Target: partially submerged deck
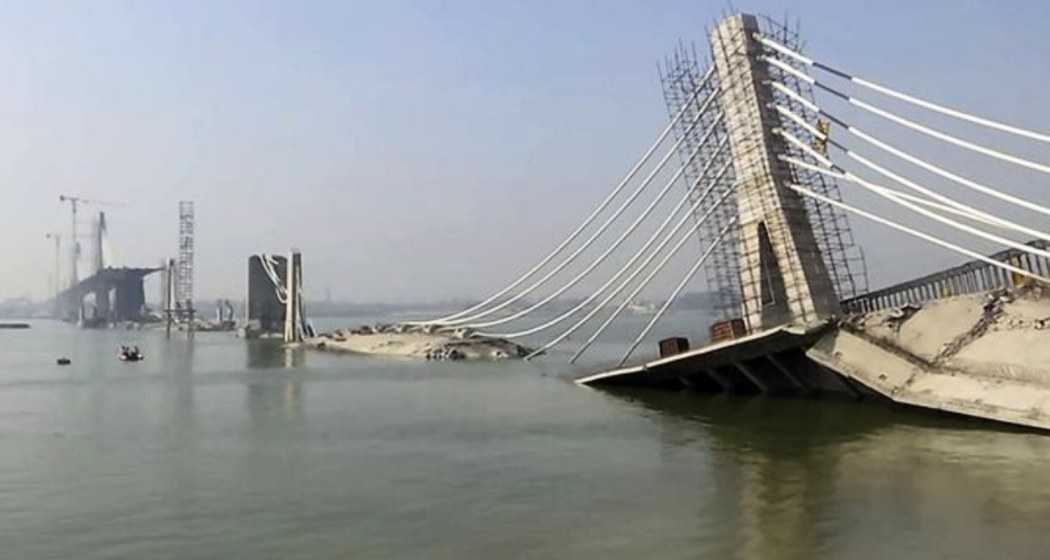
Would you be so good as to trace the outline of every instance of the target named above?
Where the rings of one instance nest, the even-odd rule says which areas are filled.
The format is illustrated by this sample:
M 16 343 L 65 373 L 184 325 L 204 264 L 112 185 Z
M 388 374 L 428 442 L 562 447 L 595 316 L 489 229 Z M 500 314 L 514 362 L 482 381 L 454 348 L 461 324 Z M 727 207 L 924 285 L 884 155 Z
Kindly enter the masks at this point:
M 780 327 L 627 368 L 623 368 L 581 377 L 576 383 L 591 386 L 642 386 L 717 392 L 782 394 L 841 393 L 1041 429 L 1050 429 L 1050 290 L 1036 289 L 1013 293 L 1002 291 L 953 297 L 914 306 L 881 310 L 819 325 Z
M 755 333 L 737 339 L 711 344 L 700 348 L 631 367 L 617 369 L 586 376 L 575 380 L 578 384 L 592 386 L 645 386 L 679 389 L 685 388 L 746 394 L 765 393 L 784 394 L 823 391 L 842 392 L 855 395 L 861 390 L 848 381 L 805 358 L 805 351 L 833 327 L 829 322 L 805 326 L 787 325 Z

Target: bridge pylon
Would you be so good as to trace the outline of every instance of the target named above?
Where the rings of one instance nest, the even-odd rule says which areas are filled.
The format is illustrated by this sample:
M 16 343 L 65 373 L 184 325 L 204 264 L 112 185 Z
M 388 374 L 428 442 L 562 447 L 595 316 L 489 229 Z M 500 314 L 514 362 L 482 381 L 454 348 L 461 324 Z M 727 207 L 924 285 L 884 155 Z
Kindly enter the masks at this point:
M 719 79 L 727 133 L 736 176 L 739 220 L 739 262 L 743 314 L 751 330 L 763 329 L 791 322 L 808 322 L 840 313 L 840 304 L 803 202 L 799 195 L 785 186 L 791 182 L 791 169 L 778 156 L 788 153 L 784 141 L 774 131 L 782 125 L 778 114 L 771 107 L 774 97 L 766 65 L 759 60 L 764 50 L 754 37 L 759 31 L 758 20 L 752 15 L 740 14 L 723 19 L 710 34 L 714 65 Z

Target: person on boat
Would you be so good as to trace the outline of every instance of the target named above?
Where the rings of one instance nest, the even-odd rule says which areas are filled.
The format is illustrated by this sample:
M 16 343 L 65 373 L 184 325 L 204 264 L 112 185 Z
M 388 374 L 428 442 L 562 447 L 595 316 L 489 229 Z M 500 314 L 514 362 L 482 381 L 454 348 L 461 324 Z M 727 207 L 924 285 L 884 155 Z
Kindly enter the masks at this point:
M 122 345 L 118 356 L 123 361 L 140 361 L 143 357 L 138 347 L 130 347 Z

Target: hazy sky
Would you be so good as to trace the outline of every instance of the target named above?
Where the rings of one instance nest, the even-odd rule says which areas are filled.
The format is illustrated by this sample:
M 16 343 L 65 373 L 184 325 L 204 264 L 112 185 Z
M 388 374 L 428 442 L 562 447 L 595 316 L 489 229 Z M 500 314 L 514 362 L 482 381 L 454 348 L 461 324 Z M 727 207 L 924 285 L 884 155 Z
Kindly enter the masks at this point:
M 0 251 L 4 264 L 0 297 L 46 295 L 53 253 L 44 233 L 59 230 L 68 237 L 68 209 L 56 200 L 63 193 L 123 203 L 106 209 L 121 264 L 151 265 L 176 252 L 177 201 L 191 198 L 197 205 L 197 296 L 242 297 L 247 254 L 298 247 L 304 252 L 308 292 L 359 301 L 405 301 L 477 295 L 496 288 L 543 255 L 610 189 L 667 121 L 655 64 L 681 39 L 704 45 L 704 30 L 728 8 L 726 3 L 689 0 L 669 2 L 488 2 L 4 2 L 0 7 L 0 193 Z M 1050 4 L 1043 2 L 735 2 L 736 9 L 799 18 L 810 55 L 923 95 L 1041 130 L 1049 130 Z M 857 224 L 876 285 L 959 261 L 959 257 L 871 226 Z M 1050 202 L 1047 176 L 1026 174 L 932 145 L 930 150 L 986 179 L 1041 202 Z M 1048 147 L 1008 143 L 1022 153 L 1050 162 Z

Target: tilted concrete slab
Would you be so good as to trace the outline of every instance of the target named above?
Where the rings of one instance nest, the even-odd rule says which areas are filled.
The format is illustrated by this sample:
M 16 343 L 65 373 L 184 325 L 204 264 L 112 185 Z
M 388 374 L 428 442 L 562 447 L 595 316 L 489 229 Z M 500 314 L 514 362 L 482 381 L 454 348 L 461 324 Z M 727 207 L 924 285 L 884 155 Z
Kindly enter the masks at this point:
M 1008 379 L 981 377 L 917 362 L 857 334 L 839 330 L 825 337 L 806 352 L 809 358 L 876 391 L 894 401 L 899 403 L 1050 430 L 1050 387 Z
M 897 403 L 1041 429 L 1050 430 L 1050 289 L 1032 289 L 1009 293 L 1001 291 L 949 298 L 926 304 L 850 317 L 833 324 L 779 327 L 628 368 L 622 368 L 581 378 L 576 383 L 587 385 L 693 386 L 688 380 L 706 377 L 724 386 L 712 373 L 740 371 L 762 390 L 778 371 L 801 394 L 807 387 L 825 391 L 845 386 L 856 394 L 877 395 Z M 778 366 L 777 353 L 798 357 L 797 350 L 804 353 L 791 368 Z M 822 375 L 835 383 L 818 385 Z
M 1033 331 L 1012 330 L 989 332 L 969 344 L 945 362 L 950 368 L 978 372 L 985 376 L 1050 385 L 1046 369 L 1050 364 L 1050 331 Z
M 859 323 L 834 330 L 817 341 L 806 353 L 810 359 L 899 403 L 1043 429 L 1050 429 L 1050 330 L 1044 330 L 1042 312 L 1050 309 L 1046 299 L 1040 296 L 1016 298 L 1005 303 L 996 301 L 996 295 L 983 294 L 946 300 L 917 312 L 915 318 L 927 314 L 923 334 L 933 334 L 918 342 L 915 337 L 886 337 L 882 329 L 873 327 L 871 315 Z M 929 322 L 929 317 L 970 317 L 972 324 Z M 940 352 L 931 357 L 932 339 L 947 339 Z M 981 314 L 973 314 L 973 302 L 981 302 Z M 929 333 L 938 329 L 944 332 Z
M 736 339 L 712 344 L 693 350 L 630 367 L 621 368 L 589 375 L 576 380 L 576 384 L 585 385 L 617 384 L 624 385 L 652 385 L 664 380 L 693 375 L 705 375 L 705 370 L 722 367 L 791 349 L 808 347 L 830 326 L 827 322 L 819 322 L 808 326 L 786 325 L 765 330 Z
M 969 295 L 927 302 L 916 310 L 893 308 L 869 313 L 853 321 L 854 325 L 871 338 L 896 346 L 927 361 L 934 361 L 950 343 L 972 329 L 983 314 L 984 297 Z

